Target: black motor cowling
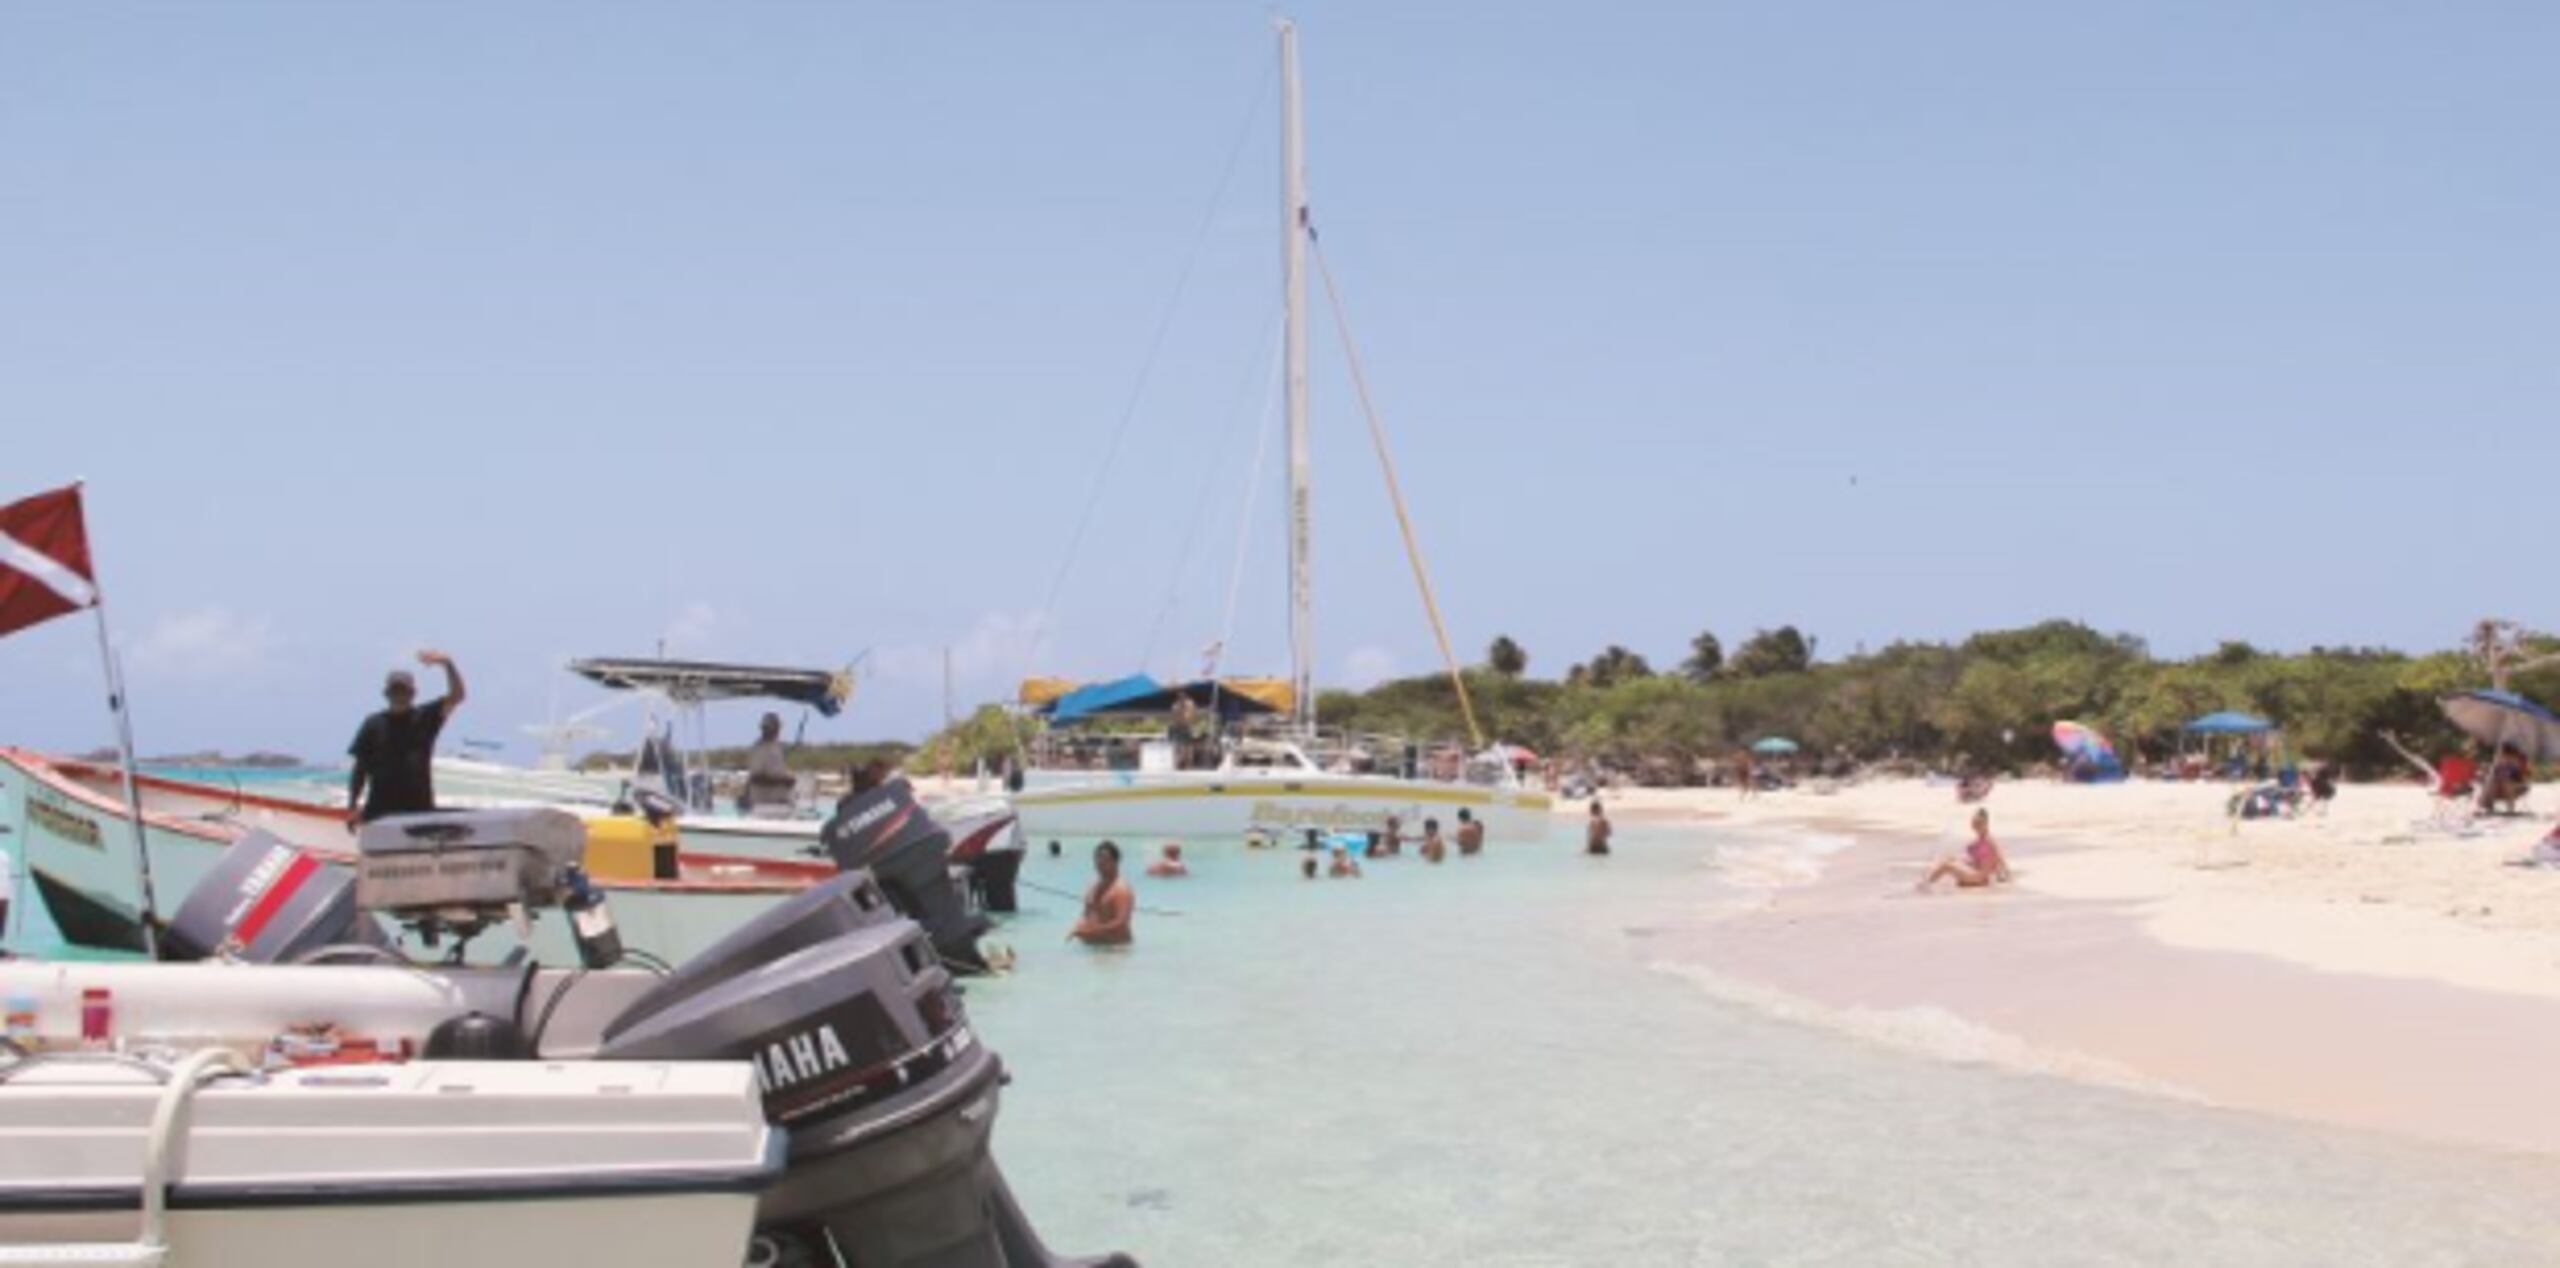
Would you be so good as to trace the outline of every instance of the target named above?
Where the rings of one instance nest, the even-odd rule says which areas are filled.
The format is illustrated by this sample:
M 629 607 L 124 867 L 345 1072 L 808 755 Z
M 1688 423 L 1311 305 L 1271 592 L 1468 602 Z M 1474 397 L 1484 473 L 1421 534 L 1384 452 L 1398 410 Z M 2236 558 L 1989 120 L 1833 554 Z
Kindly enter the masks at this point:
M 767 1118 L 790 1131 L 790 1169 L 759 1206 L 758 1225 L 783 1262 L 842 1263 L 867 1268 L 1028 1268 L 1129 1262 L 1062 1259 L 1047 1252 L 1012 1199 L 989 1149 L 1003 1066 L 972 1032 L 943 965 L 917 924 L 898 915 L 871 874 L 855 870 L 784 902 L 683 965 L 637 1000 L 607 1028 L 599 1059 L 751 1061 L 759 1074 Z
M 951 836 L 915 801 L 911 785 L 903 777 L 845 797 L 821 830 L 821 843 L 841 871 L 868 869 L 899 912 L 924 925 L 938 954 L 958 968 L 983 972 L 990 968 L 978 943 L 990 927 L 984 916 L 972 912 L 962 887 L 951 875 Z

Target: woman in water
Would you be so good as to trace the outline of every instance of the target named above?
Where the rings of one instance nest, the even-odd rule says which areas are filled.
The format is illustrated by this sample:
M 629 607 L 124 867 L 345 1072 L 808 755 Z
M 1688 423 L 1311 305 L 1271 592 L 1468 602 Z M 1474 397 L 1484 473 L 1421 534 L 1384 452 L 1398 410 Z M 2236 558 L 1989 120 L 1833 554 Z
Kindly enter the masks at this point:
M 1115 843 L 1104 840 L 1094 851 L 1095 880 L 1085 896 L 1082 919 L 1074 926 L 1069 936 L 1088 945 L 1123 945 L 1133 941 L 1134 891 L 1119 873 L 1121 854 Z
M 2012 880 L 2005 857 L 1991 836 L 1987 809 L 1978 809 L 1972 817 L 1973 838 L 1961 857 L 1950 855 L 1941 857 L 1915 888 L 1919 892 L 1928 892 L 1941 878 L 1953 878 L 1960 888 L 1979 888 Z

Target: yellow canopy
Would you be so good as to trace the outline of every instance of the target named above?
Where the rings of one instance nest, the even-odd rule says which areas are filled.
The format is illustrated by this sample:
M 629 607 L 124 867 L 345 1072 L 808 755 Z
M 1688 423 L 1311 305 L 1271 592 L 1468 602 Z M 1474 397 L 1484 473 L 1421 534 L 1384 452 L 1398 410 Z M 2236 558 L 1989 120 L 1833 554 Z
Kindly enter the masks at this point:
M 1018 703 L 1031 708 L 1047 704 L 1075 689 L 1079 684 L 1071 680 L 1050 676 L 1035 676 L 1024 679 L 1018 691 Z

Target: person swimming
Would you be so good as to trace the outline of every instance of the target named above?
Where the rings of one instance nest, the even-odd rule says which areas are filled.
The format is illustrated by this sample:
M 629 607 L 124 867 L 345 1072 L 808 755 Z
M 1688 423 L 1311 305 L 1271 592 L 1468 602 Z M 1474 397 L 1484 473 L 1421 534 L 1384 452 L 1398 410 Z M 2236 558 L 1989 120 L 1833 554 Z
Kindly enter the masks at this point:
M 1590 803 L 1590 816 L 1586 830 L 1586 854 L 1596 856 L 1607 855 L 1611 852 L 1610 845 L 1612 826 L 1605 814 L 1602 804 L 1597 798 Z
M 1988 809 L 1978 809 L 1972 817 L 1973 839 L 1966 847 L 1962 857 L 1954 855 L 1941 856 L 1915 888 L 1917 892 L 1929 892 L 1937 880 L 1951 877 L 1960 888 L 1981 888 L 2013 880 L 2004 855 L 1990 834 Z
M 1483 823 L 1473 818 L 1470 809 L 1462 807 L 1457 811 L 1458 825 L 1456 831 L 1456 842 L 1459 853 L 1463 856 L 1473 856 L 1480 853 L 1484 843 L 1485 835 Z
M 1387 856 L 1400 855 L 1403 840 L 1399 816 L 1390 814 L 1386 819 L 1382 840 L 1383 854 Z
M 1303 879 L 1312 880 L 1317 878 L 1319 870 L 1318 861 L 1313 855 L 1304 855 L 1301 861 L 1301 873 Z
M 1096 846 L 1093 857 L 1096 879 L 1086 893 L 1082 917 L 1070 932 L 1069 937 L 1089 945 L 1123 945 L 1133 941 L 1134 891 L 1120 875 L 1121 852 L 1115 843 L 1107 840 Z
M 1360 863 L 1351 856 L 1346 846 L 1337 845 L 1332 848 L 1328 874 L 1331 878 L 1359 878 L 1363 875 Z
M 1366 833 L 1365 845 L 1362 857 L 1369 859 L 1377 859 L 1385 856 L 1385 851 L 1382 833 L 1373 830 Z
M 1424 832 L 1419 851 L 1426 861 L 1436 864 L 1445 860 L 1448 846 L 1441 836 L 1439 823 L 1435 817 L 1424 820 Z
M 1146 871 L 1148 876 L 1170 878 L 1183 877 L 1189 875 L 1187 865 L 1182 857 L 1182 845 L 1177 842 L 1163 843 L 1160 856 L 1149 864 Z

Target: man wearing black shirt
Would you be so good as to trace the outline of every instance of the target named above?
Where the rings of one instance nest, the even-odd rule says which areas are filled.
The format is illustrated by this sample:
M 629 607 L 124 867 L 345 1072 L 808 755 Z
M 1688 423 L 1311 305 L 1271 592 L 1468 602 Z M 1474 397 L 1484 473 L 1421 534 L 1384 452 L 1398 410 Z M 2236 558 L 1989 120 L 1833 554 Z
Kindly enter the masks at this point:
M 422 706 L 415 704 L 416 686 L 411 673 L 395 670 L 389 674 L 384 685 L 385 709 L 367 717 L 348 750 L 352 761 L 347 810 L 350 827 L 388 815 L 434 811 L 431 765 L 435 742 L 445 723 L 466 698 L 465 684 L 452 658 L 438 651 L 428 650 L 418 653 L 419 664 L 442 668 L 447 694 Z

